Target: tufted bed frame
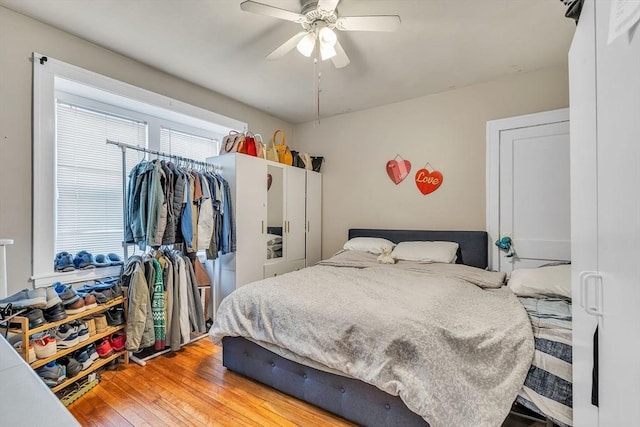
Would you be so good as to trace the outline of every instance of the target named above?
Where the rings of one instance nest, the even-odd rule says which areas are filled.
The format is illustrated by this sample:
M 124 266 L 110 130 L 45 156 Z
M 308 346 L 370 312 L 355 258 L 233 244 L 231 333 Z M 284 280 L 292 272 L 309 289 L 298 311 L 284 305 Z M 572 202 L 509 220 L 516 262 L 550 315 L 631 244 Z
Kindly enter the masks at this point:
M 376 387 L 355 379 L 321 371 L 289 360 L 267 350 L 252 342 L 240 337 L 224 337 L 223 342 L 223 365 L 230 370 L 246 376 L 361 425 L 372 426 L 423 426 L 427 425 L 423 418 L 409 410 L 399 397 L 387 394 Z M 401 241 L 450 241 L 459 243 L 458 257 L 456 262 L 481 268 L 487 268 L 488 250 L 488 240 L 487 233 L 483 231 L 436 231 L 414 230 L 350 229 L 348 237 L 382 237 L 397 243 Z

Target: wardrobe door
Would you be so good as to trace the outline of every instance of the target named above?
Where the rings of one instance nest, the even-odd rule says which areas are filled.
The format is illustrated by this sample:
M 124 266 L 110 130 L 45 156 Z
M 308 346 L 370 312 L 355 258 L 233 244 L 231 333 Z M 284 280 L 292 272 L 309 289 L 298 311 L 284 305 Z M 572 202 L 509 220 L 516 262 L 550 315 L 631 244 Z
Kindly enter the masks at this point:
M 638 9 L 638 2 L 614 2 L 597 0 L 595 4 L 596 10 L 597 95 L 598 203 L 598 268 L 601 278 L 594 286 L 596 296 L 594 305 L 602 311 L 599 327 L 599 416 L 601 426 L 630 426 L 640 424 L 640 339 L 637 334 L 640 321 L 640 194 L 640 33 L 637 25 L 610 42 L 610 23 L 626 17 L 620 11 Z
M 594 363 L 593 352 L 594 333 L 598 323 L 597 317 L 588 314 L 580 303 L 582 290 L 580 283 L 581 279 L 591 281 L 595 279 L 585 276 L 590 272 L 597 272 L 597 231 L 598 223 L 597 212 L 598 196 L 597 191 L 598 173 L 596 134 L 595 13 L 594 0 L 587 0 L 584 5 L 569 54 L 570 112 L 570 159 L 571 181 L 571 233 L 573 316 L 572 368 L 573 372 L 573 425 L 591 427 L 598 425 L 598 408 L 592 404 L 592 371 Z
M 286 172 L 285 187 L 285 225 L 286 257 L 287 261 L 291 261 L 305 258 L 305 240 L 306 220 L 305 222 L 306 173 L 305 169 L 293 167 L 284 168 Z
M 321 221 L 322 209 L 322 176 L 319 172 L 307 171 L 306 174 L 306 219 L 307 223 L 306 240 L 306 266 L 310 266 L 314 265 L 321 260 L 321 243 L 322 225 Z
M 236 159 L 235 190 L 235 209 L 234 213 L 236 226 L 236 239 L 237 251 L 235 255 L 236 287 L 264 278 L 263 267 L 266 258 L 266 247 L 255 242 L 266 242 L 266 198 L 267 176 L 266 162 L 262 159 L 241 154 L 235 154 Z

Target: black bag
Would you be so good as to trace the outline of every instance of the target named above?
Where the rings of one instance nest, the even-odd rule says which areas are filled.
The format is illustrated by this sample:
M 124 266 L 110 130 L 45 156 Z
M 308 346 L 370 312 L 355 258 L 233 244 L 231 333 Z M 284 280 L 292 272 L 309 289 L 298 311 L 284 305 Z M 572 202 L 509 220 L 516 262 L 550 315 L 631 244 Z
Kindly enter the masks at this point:
M 291 150 L 292 158 L 292 166 L 305 169 L 305 165 L 298 151 Z
M 318 172 L 320 172 L 324 159 L 324 157 L 322 156 L 313 156 L 311 157 L 312 161 L 313 171 Z

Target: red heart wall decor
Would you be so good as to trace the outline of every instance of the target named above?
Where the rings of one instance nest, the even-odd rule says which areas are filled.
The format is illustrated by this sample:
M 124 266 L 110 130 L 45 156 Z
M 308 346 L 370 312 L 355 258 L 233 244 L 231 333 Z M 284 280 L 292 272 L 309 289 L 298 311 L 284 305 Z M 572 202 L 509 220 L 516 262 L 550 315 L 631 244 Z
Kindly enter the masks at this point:
M 396 158 L 401 160 L 391 160 L 387 162 L 386 167 L 387 174 L 394 184 L 398 185 L 401 182 L 407 177 L 411 169 L 411 164 L 408 160 L 404 160 L 398 156 Z
M 439 188 L 443 180 L 443 176 L 441 172 L 435 170 L 430 172 L 425 168 L 417 171 L 415 177 L 415 182 L 420 192 L 424 195 L 431 193 Z

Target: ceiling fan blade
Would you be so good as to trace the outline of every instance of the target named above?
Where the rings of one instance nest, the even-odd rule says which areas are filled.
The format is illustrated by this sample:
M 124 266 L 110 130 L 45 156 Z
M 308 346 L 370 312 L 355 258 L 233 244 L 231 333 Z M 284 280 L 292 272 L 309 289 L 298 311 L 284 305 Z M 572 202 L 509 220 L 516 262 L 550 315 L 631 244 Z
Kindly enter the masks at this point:
M 318 0 L 317 7 L 319 9 L 330 12 L 333 12 L 337 6 L 340 0 Z
M 296 34 L 273 51 L 268 55 L 267 55 L 266 59 L 271 60 L 277 59 L 283 56 L 290 51 L 296 47 L 296 45 L 309 33 L 306 31 L 302 31 Z
M 401 21 L 399 16 L 395 15 L 382 15 L 380 16 L 362 16 L 342 17 L 337 20 L 336 24 L 336 28 L 343 31 L 375 31 L 392 32 L 398 29 Z
M 336 55 L 333 57 L 331 59 L 333 63 L 336 68 L 342 68 L 348 65 L 350 61 L 339 41 L 337 41 L 334 46 L 335 52 L 336 50 Z
M 305 17 L 298 13 L 256 2 L 251 0 L 241 2 L 240 6 L 241 10 L 248 12 L 269 16 L 284 20 L 300 23 L 304 21 Z

